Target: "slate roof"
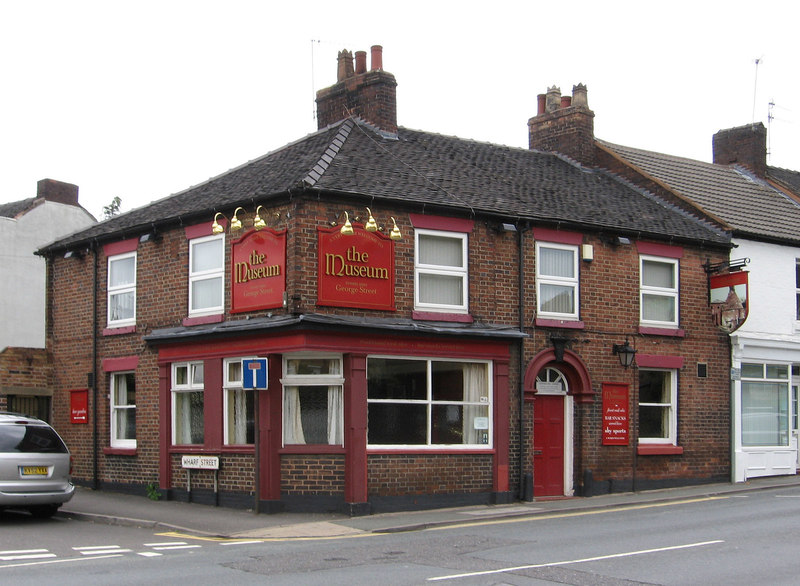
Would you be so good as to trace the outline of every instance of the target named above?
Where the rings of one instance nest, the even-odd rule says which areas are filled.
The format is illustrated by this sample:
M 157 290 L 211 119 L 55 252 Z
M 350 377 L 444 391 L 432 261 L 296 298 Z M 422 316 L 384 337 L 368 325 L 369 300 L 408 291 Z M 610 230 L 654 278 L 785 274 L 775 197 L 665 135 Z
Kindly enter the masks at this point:
M 31 209 L 34 205 L 36 198 L 28 198 L 19 201 L 0 204 L 0 217 L 15 218 Z
M 699 207 L 730 225 L 734 235 L 764 241 L 800 244 L 800 205 L 791 198 L 777 190 L 742 167 L 715 164 L 622 146 L 598 140 L 600 145 L 616 153 L 641 172 L 664 183 L 679 195 L 690 200 Z
M 774 167 L 767 167 L 767 178 L 772 180 L 796 194 L 800 197 L 800 172 Z
M 517 218 L 575 229 L 583 228 L 721 245 L 728 243 L 727 235 L 606 172 L 586 169 L 560 155 L 496 145 L 403 128 L 395 135 L 388 135 L 353 117 L 319 131 L 189 189 L 105 221 L 51 245 L 41 253 L 79 246 L 92 240 L 105 241 L 135 236 L 165 223 L 210 221 L 215 211 L 229 212 L 236 205 L 264 204 L 271 198 L 285 197 L 290 191 L 309 190 L 324 198 L 325 194 L 339 194 L 410 205 L 430 211 L 446 209 L 454 214 L 492 215 L 507 221 Z

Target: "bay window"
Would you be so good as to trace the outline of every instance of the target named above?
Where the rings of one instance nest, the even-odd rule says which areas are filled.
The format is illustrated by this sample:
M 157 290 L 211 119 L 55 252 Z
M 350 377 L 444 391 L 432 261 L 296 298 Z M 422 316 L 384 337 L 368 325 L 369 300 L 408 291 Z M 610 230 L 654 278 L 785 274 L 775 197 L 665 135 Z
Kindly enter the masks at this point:
M 224 300 L 224 235 L 219 235 L 191 239 L 189 243 L 189 315 L 208 315 L 218 313 L 222 313 Z
M 678 325 L 679 292 L 678 277 L 678 261 L 674 259 L 645 256 L 640 257 L 640 316 L 641 322 L 649 325 L 675 327 Z
M 389 447 L 466 447 L 475 446 L 488 447 L 492 443 L 490 365 L 486 362 L 472 362 L 411 358 L 370 357 L 368 361 L 368 444 L 372 447 L 380 446 Z
M 416 229 L 415 234 L 415 309 L 423 311 L 436 311 L 456 313 L 467 313 L 468 305 L 468 289 L 467 234 L 451 232 Z
M 243 359 L 236 358 L 224 360 L 223 400 L 224 418 L 224 444 L 229 445 L 254 445 L 255 430 L 254 390 L 243 388 Z
M 107 322 L 109 326 L 122 326 L 135 324 L 136 312 L 136 264 L 137 256 L 135 252 L 117 255 L 108 257 L 107 296 Z
M 283 388 L 283 445 L 343 445 L 343 393 L 342 360 L 340 356 L 288 356 L 284 357 L 283 366 L 284 376 L 281 380 Z
M 172 372 L 172 443 L 176 445 L 200 445 L 204 443 L 204 367 L 203 362 L 173 363 Z
M 577 320 L 579 313 L 578 308 L 579 298 L 578 255 L 578 246 L 547 243 L 536 243 L 536 267 L 537 311 L 539 316 L 573 319 Z

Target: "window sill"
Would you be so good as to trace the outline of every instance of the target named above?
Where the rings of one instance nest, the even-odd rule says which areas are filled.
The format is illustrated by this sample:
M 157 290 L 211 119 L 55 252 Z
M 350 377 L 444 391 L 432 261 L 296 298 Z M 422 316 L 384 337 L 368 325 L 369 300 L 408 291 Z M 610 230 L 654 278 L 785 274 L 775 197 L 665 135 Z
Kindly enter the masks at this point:
M 137 456 L 137 448 L 123 448 L 109 447 L 105 447 L 102 454 L 107 455 L 132 456 Z
M 220 323 L 224 320 L 224 314 L 215 314 L 206 316 L 190 317 L 184 318 L 182 323 L 184 326 L 203 325 L 203 324 Z
M 367 455 L 392 454 L 415 455 L 431 455 L 446 454 L 450 455 L 457 454 L 495 454 L 495 449 L 491 446 L 482 447 L 470 446 L 462 448 L 456 448 L 436 446 L 432 446 L 428 448 L 412 447 L 399 447 L 395 448 L 387 447 L 367 447 Z
M 682 338 L 685 337 L 685 330 L 678 328 L 661 327 L 647 326 L 639 326 L 639 333 L 646 335 L 658 335 L 663 336 L 678 337 Z
M 295 445 L 285 446 L 279 450 L 279 454 L 345 454 L 346 451 L 344 447 L 337 445 L 330 445 L 311 444 L 307 445 Z
M 471 323 L 474 321 L 471 315 L 467 314 L 447 313 L 443 313 L 420 311 L 412 311 L 412 319 L 423 321 L 441 321 L 450 322 Z
M 683 455 L 683 447 L 670 444 L 639 444 L 637 450 L 638 455 Z
M 103 336 L 122 335 L 124 334 L 135 333 L 136 329 L 136 325 L 132 325 L 128 326 L 120 326 L 118 327 L 110 326 L 104 329 L 102 333 Z
M 552 327 L 572 329 L 584 329 L 585 325 L 583 321 L 577 320 L 558 319 L 546 318 L 535 318 L 535 325 L 538 327 Z

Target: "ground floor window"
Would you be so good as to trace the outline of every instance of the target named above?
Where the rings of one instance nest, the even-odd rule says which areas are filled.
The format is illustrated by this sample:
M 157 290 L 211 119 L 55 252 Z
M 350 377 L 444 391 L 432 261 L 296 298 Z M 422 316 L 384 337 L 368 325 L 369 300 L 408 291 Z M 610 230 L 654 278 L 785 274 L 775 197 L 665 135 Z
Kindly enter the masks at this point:
M 136 392 L 135 377 L 133 372 L 111 373 L 111 434 L 110 443 L 112 447 L 123 448 L 136 448 Z
M 432 447 L 453 446 L 486 446 L 491 444 L 492 433 L 491 418 L 491 380 L 489 363 L 430 359 L 382 357 L 369 357 L 368 362 L 368 442 L 369 446 L 428 446 Z
M 224 398 L 224 441 L 226 445 L 254 445 L 255 430 L 254 391 L 250 389 L 243 389 L 243 358 L 225 359 L 223 388 Z
M 754 363 L 741 363 L 741 410 L 742 446 L 789 446 L 789 372 L 788 365 L 778 365 Z
M 677 373 L 673 370 L 659 370 L 639 369 L 639 443 L 668 443 L 676 445 L 677 425 L 676 407 L 677 403 Z
M 284 357 L 282 385 L 283 389 L 283 445 L 343 445 L 343 392 L 342 361 L 340 356 L 289 356 Z
M 204 371 L 202 362 L 173 363 L 172 372 L 172 440 L 174 445 L 196 445 L 204 443 Z

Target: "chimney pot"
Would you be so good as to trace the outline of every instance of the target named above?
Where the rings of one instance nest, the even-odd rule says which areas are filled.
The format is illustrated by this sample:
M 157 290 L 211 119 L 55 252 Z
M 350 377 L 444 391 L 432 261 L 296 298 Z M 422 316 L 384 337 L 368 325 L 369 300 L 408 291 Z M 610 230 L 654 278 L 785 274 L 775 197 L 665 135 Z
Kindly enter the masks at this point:
M 371 70 L 383 70 L 382 59 L 382 45 L 373 45 L 371 48 Z
M 579 84 L 573 86 L 572 105 L 577 106 L 589 108 L 588 107 L 587 87 L 583 84 Z
M 566 108 L 570 106 L 571 104 L 572 98 L 569 96 L 562 96 L 561 99 L 561 108 Z
M 362 74 L 366 72 L 367 62 L 366 51 L 357 51 L 355 54 L 355 74 Z
M 540 115 L 545 113 L 546 95 L 544 94 L 537 94 L 537 114 Z
M 338 54 L 337 81 L 342 81 L 345 79 L 353 76 L 353 56 L 351 52 L 347 50 L 341 50 Z
M 560 106 L 561 98 L 561 92 L 559 87 L 553 86 L 547 89 L 546 96 L 546 107 L 545 105 L 546 112 L 552 112 L 558 110 Z

